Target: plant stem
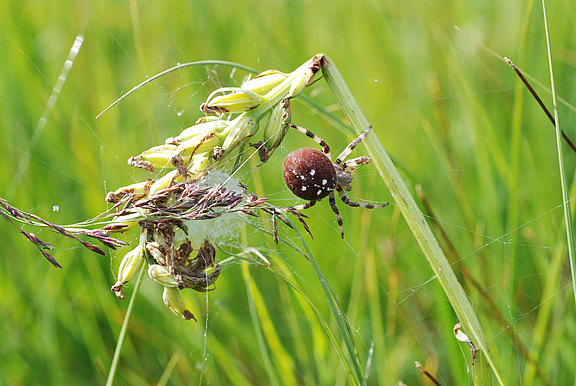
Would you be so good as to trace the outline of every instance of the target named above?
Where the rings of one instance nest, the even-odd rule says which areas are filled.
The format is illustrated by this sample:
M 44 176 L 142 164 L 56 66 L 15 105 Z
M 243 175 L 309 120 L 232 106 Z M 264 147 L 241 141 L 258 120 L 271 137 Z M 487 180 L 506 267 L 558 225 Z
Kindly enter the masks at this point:
M 105 386 L 110 386 L 113 384 L 116 371 L 120 356 L 121 351 L 126 337 L 126 334 L 131 316 L 135 302 L 142 280 L 145 269 L 141 269 L 141 271 L 136 282 L 135 287 L 130 300 L 124 319 L 118 339 L 113 358 L 107 381 Z

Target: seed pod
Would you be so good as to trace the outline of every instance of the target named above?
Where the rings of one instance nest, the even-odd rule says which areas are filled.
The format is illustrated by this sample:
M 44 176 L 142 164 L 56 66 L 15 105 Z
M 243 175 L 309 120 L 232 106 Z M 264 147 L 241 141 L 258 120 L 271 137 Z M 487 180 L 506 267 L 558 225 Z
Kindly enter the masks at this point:
M 192 319 L 197 320 L 194 316 L 186 307 L 184 299 L 179 289 L 174 287 L 164 287 L 163 298 L 165 304 L 175 315 L 181 314 L 183 318 L 187 320 Z
M 188 176 L 182 176 L 177 170 L 173 170 L 154 182 L 150 188 L 149 197 L 159 191 L 167 188 L 171 186 L 171 184 L 199 178 L 207 169 L 210 163 L 210 159 L 204 152 L 203 154 L 195 155 L 192 159 L 191 165 L 188 168 Z
M 236 91 L 229 94 L 217 96 L 213 98 L 209 97 L 208 101 L 201 106 L 201 110 L 206 113 L 216 112 L 217 113 L 239 113 L 244 112 L 256 107 L 260 104 L 260 99 L 255 98 L 256 94 L 248 95 L 250 94 L 242 91 Z M 225 89 L 220 89 L 218 91 L 227 90 Z
M 267 121 L 260 121 L 260 128 L 263 133 L 262 145 L 264 150 L 259 152 L 261 161 L 264 162 L 269 158 L 275 149 L 279 146 L 287 131 L 288 127 L 284 123 L 287 114 L 283 103 L 278 103 L 272 110 L 267 113 Z
M 214 120 L 209 120 L 184 129 L 177 137 L 167 139 L 166 142 L 172 144 L 178 145 L 194 137 L 199 136 L 206 135 L 212 133 L 220 133 L 227 127 L 230 122 L 225 120 L 216 119 Z
M 230 149 L 252 135 L 255 127 L 255 121 L 250 115 L 242 114 L 234 119 L 231 123 L 229 127 L 230 131 L 222 145 L 222 149 L 226 150 Z
M 254 78 L 247 81 L 242 84 L 240 88 L 243 90 L 247 90 L 262 96 L 266 94 L 286 79 L 288 75 L 278 71 L 274 70 L 269 70 L 259 74 Z
M 188 180 L 193 179 L 197 179 L 204 174 L 207 170 L 210 164 L 210 159 L 207 154 L 194 156 L 191 161 L 190 165 L 188 167 L 189 176 L 188 174 Z
M 296 74 L 295 73 L 294 79 L 292 82 L 288 95 L 288 97 L 292 98 L 300 94 L 305 87 L 306 86 L 307 72 L 305 71 L 301 71 Z
M 146 196 L 153 181 L 149 179 L 148 180 L 122 187 L 113 192 L 109 192 L 106 197 L 106 202 L 116 203 L 120 201 L 124 197 L 128 195 L 132 195 L 134 200 L 137 200 Z
M 310 85 L 315 75 L 321 68 L 321 62 L 320 64 L 321 57 L 315 56 L 302 66 L 295 71 L 298 71 L 294 74 L 294 78 L 289 92 L 288 97 L 292 98 L 298 95 L 302 92 L 304 88 Z
M 177 146 L 164 144 L 164 145 L 155 146 L 135 157 L 131 157 L 127 164 L 135 167 L 139 167 L 154 172 L 154 167 L 160 168 L 173 167 L 169 160 L 176 154 Z
M 155 195 L 158 191 L 168 188 L 174 182 L 179 182 L 183 178 L 179 175 L 177 170 L 173 170 L 157 180 L 151 185 L 149 196 Z
M 145 242 L 141 239 L 137 247 L 127 253 L 124 257 L 120 265 L 117 282 L 115 284 L 112 289 L 116 294 L 116 296 L 122 299 L 125 298 L 121 291 L 124 285 L 134 277 L 140 270 L 144 264 L 145 260 L 144 252 Z
M 165 266 L 157 264 L 149 265 L 148 273 L 149 277 L 158 283 L 166 287 L 177 287 L 177 283 L 173 276 L 170 272 Z
M 187 160 L 192 154 L 197 155 L 208 151 L 212 151 L 216 146 L 220 145 L 220 138 L 213 133 L 209 133 L 205 134 L 201 134 L 193 136 L 186 140 L 181 143 L 177 148 L 177 153 L 182 156 L 183 159 Z

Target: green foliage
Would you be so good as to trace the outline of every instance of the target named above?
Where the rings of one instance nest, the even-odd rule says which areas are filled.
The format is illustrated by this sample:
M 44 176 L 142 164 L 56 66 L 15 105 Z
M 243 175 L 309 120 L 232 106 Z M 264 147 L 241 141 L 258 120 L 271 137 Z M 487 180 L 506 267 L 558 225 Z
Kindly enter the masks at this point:
M 399 167 L 413 196 L 420 185 L 426 200 L 419 203 L 470 300 L 485 333 L 494 360 L 506 384 L 568 384 L 574 379 L 576 324 L 564 226 L 555 135 L 551 124 L 506 64 L 494 58 L 453 28 L 454 24 L 499 54 L 510 57 L 518 66 L 544 84 L 549 83 L 541 5 L 517 1 L 432 2 L 322 1 L 233 1 L 146 2 L 78 1 L 22 2 L 10 0 L 0 4 L 0 104 L 0 195 L 17 207 L 60 224 L 76 223 L 106 210 L 105 193 L 149 176 L 126 166 L 126 160 L 188 127 L 201 115 L 197 108 L 217 86 L 238 86 L 246 73 L 216 66 L 178 71 L 144 87 L 96 120 L 95 116 L 124 92 L 146 78 L 179 63 L 220 58 L 261 70 L 272 69 L 289 72 L 320 51 L 331 56 L 383 145 Z M 248 226 L 244 235 L 228 244 L 257 247 L 272 263 L 270 269 L 240 258 L 225 266 L 215 290 L 207 295 L 185 291 L 186 299 L 199 322 L 183 321 L 165 309 L 160 288 L 145 277 L 138 294 L 117 369 L 116 384 L 347 384 L 353 381 L 337 347 L 345 345 L 312 263 L 283 243 L 276 247 L 269 238 Z M 367 384 L 427 383 L 413 362 L 418 361 L 444 384 L 471 383 L 473 369 L 469 347 L 455 339 L 451 328 L 459 321 L 397 207 L 369 210 L 340 206 L 347 238 L 342 241 L 327 201 L 307 210 L 314 239 L 305 241 L 345 312 Z M 0 308 L 0 384 L 104 384 L 129 300 L 119 301 L 110 290 L 123 250 L 102 257 L 44 232 L 39 234 L 59 249 L 54 255 L 64 268 L 55 269 L 5 221 L 1 222 Z M 313 104 L 333 113 L 330 117 L 297 100 L 292 107 L 292 121 L 323 137 L 337 154 L 353 137 L 324 79 L 304 92 Z M 558 97 L 574 102 L 574 3 L 564 0 L 549 3 L 547 10 Z M 290 131 L 284 143 L 262 167 L 252 158 L 238 176 L 250 189 L 281 206 L 299 202 L 284 188 L 280 171 L 283 157 L 296 148 L 316 145 L 302 134 Z M 77 34 L 84 35 L 84 43 L 36 146 L 31 146 L 40 118 Z M 373 164 L 359 168 L 350 193 L 354 200 L 393 201 Z M 560 101 L 559 112 L 563 130 L 575 140 L 574 109 Z M 576 155 L 565 147 L 565 162 L 570 198 L 574 196 L 573 176 Z M 298 244 L 295 235 L 280 226 L 282 236 Z M 552 99 L 543 87 L 536 87 L 546 104 Z M 364 143 L 353 154 L 368 154 Z M 137 244 L 137 234 L 125 238 Z M 259 226 L 271 231 L 269 221 Z

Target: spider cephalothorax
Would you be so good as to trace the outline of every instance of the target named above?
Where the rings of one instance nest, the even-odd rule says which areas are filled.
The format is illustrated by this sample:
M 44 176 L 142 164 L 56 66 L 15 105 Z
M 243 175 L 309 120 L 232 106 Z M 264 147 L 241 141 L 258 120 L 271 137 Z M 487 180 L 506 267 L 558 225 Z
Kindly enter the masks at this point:
M 342 237 L 344 239 L 343 221 L 335 202 L 334 190 L 338 191 L 341 200 L 346 204 L 353 207 L 361 207 L 369 209 L 384 207 L 389 203 L 375 205 L 351 201 L 344 191 L 351 191 L 352 174 L 356 171 L 355 166 L 364 165 L 370 162 L 370 158 L 363 156 L 346 161 L 345 159 L 366 136 L 371 128 L 364 131 L 359 137 L 355 138 L 332 163 L 330 149 L 327 143 L 308 130 L 291 124 L 287 124 L 308 136 L 323 147 L 323 151 L 307 148 L 295 150 L 286 157 L 283 168 L 284 179 L 287 187 L 297 196 L 310 202 L 294 208 L 298 210 L 309 208 L 328 195 L 331 207 L 336 215 Z

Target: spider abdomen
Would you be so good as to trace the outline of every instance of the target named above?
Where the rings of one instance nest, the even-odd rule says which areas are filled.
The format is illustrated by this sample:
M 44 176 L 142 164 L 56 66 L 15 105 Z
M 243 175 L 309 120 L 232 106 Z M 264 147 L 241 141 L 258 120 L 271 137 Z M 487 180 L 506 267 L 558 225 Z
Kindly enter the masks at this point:
M 303 199 L 313 201 L 317 201 L 325 197 L 335 189 L 337 181 L 337 174 L 332 162 L 325 154 L 320 151 L 310 148 L 303 148 L 294 151 L 287 156 L 284 162 L 283 171 L 284 180 L 288 188 L 297 196 Z

